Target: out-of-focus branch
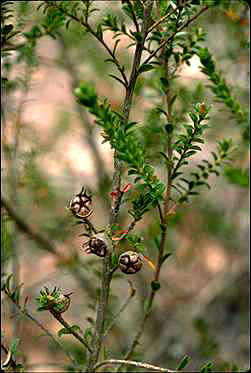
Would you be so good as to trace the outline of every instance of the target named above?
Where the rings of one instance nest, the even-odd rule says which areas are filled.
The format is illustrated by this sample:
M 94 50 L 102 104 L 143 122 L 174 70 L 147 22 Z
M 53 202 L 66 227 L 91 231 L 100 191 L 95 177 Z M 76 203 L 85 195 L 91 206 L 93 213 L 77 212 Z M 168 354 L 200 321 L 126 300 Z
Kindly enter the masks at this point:
M 42 249 L 58 257 L 59 262 L 65 263 L 65 257 L 57 250 L 55 245 L 48 239 L 34 229 L 22 218 L 18 215 L 14 209 L 5 198 L 1 195 L 1 204 L 5 209 L 10 217 L 16 224 L 19 229 L 26 234 L 30 238 L 39 244 Z M 90 280 L 81 274 L 78 266 L 73 267 L 71 265 L 68 269 L 71 273 L 73 277 L 75 277 L 78 282 L 83 289 L 85 289 L 90 296 L 96 291 Z
M 84 345 L 88 350 L 90 352 L 92 352 L 91 348 L 89 346 L 85 340 L 72 328 L 71 327 L 64 319 L 61 314 L 58 313 L 53 311 L 54 310 L 50 310 L 50 312 L 57 320 L 59 322 L 77 339 L 78 339 L 80 343 Z
M 26 234 L 40 245 L 45 250 L 55 255 L 60 255 L 57 251 L 53 243 L 39 233 L 37 232 L 27 223 L 18 215 L 14 209 L 7 201 L 2 195 L 1 198 L 1 205 L 4 207 L 8 214 L 13 220 L 16 224 L 20 230 Z
M 90 122 L 87 113 L 85 109 L 82 105 L 78 104 L 76 100 L 75 100 L 78 113 L 82 124 L 86 130 L 86 138 L 90 147 L 95 165 L 97 178 L 99 187 L 99 191 L 102 191 L 105 186 L 109 185 L 111 181 L 104 162 L 101 156 L 93 135 L 93 126 Z M 64 66 L 66 70 L 70 76 L 72 81 L 72 89 L 75 89 L 80 80 L 79 76 L 74 64 L 72 62 L 64 40 L 63 35 L 59 33 L 58 38 L 62 53 L 62 61 L 64 62 Z M 105 194 L 103 197 L 105 204 L 105 206 L 108 210 L 110 207 L 110 201 Z
M 95 372 L 98 368 L 111 365 L 118 365 L 136 366 L 136 367 L 148 369 L 154 371 L 171 373 L 178 372 L 175 370 L 171 370 L 167 368 L 162 368 L 151 364 L 138 362 L 138 361 L 125 360 L 109 359 L 110 360 L 105 360 L 98 363 L 94 366 L 94 370 Z
M 5 293 L 19 312 L 23 314 L 24 316 L 28 318 L 40 328 L 47 336 L 51 338 L 56 345 L 61 349 L 70 360 L 74 366 L 79 368 L 74 359 L 68 351 L 68 350 L 64 348 L 62 344 L 48 331 L 41 323 L 24 308 L 23 308 L 12 299 L 13 298 L 9 296 L 7 292 L 5 292 Z

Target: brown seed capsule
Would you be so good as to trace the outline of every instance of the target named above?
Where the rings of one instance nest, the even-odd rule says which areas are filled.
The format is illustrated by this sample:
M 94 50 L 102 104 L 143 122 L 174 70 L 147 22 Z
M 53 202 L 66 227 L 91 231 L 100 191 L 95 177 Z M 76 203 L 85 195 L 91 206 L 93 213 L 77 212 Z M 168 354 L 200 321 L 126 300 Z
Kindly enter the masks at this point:
M 86 253 L 90 254 L 94 254 L 98 256 L 103 257 L 106 255 L 107 249 L 107 244 L 105 240 L 98 237 L 92 237 L 88 242 L 84 243 L 82 247 L 85 248 L 86 248 Z
M 136 252 L 132 251 L 129 251 L 122 253 L 119 258 L 119 267 L 122 272 L 128 274 L 133 274 L 139 271 L 141 268 L 143 264 L 143 259 L 142 255 Z
M 74 196 L 70 202 L 70 204 L 69 208 L 72 212 L 75 217 L 82 219 L 86 218 L 91 215 L 93 211 L 91 208 L 92 200 L 91 196 L 90 195 L 89 197 L 83 187 L 81 191 L 81 192 Z

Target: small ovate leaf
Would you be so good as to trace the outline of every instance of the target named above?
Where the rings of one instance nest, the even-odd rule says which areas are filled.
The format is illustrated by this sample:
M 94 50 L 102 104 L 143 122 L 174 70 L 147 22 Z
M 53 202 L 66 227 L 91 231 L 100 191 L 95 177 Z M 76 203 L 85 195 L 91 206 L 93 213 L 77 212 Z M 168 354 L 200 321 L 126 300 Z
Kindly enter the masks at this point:
M 157 281 L 152 281 L 151 283 L 151 287 L 154 292 L 158 291 L 160 288 L 161 287 L 159 282 Z
M 189 148 L 192 149 L 197 150 L 201 150 L 201 148 L 199 146 L 193 145 Z
M 63 328 L 58 331 L 58 336 L 60 337 L 65 334 L 72 334 L 72 330 L 79 333 L 80 331 L 81 333 L 81 330 L 79 326 L 75 324 L 71 326 L 70 329 L 66 328 Z
M 10 291 L 10 283 L 11 279 L 13 276 L 13 274 L 10 274 L 7 278 L 5 283 L 7 291 L 11 292 Z
M 113 51 L 113 55 L 115 55 L 116 49 L 120 41 L 120 39 L 117 39 L 114 45 Z
M 200 138 L 196 137 L 194 137 L 191 141 L 193 142 L 204 143 L 204 140 Z
M 134 37 L 137 41 L 137 42 L 141 43 L 143 40 L 142 36 L 140 32 L 135 32 L 137 31 L 133 32 L 130 30 L 130 32 Z
M 70 334 L 70 332 L 67 328 L 63 328 L 58 331 L 58 336 L 60 337 L 65 334 Z
M 201 372 L 208 373 L 208 372 L 212 372 L 213 370 L 212 371 L 213 365 L 214 364 L 210 362 L 201 367 L 200 373 Z
M 170 123 L 169 123 L 165 125 L 165 129 L 168 134 L 172 133 L 173 132 L 174 126 Z
M 211 151 L 211 153 L 213 156 L 215 161 L 219 160 L 218 159 L 218 157 L 215 152 Z
M 194 123 L 198 123 L 199 119 L 199 116 L 194 113 L 189 113 L 190 118 L 191 118 Z
M 154 66 L 150 64 L 143 64 L 139 67 L 138 72 L 138 74 L 140 74 L 144 72 L 149 71 L 155 68 L 154 67 Z
M 179 364 L 177 368 L 178 371 L 180 371 L 186 367 L 190 359 L 190 357 L 186 355 L 186 357 L 185 355 Z
M 161 83 L 164 88 L 167 88 L 169 84 L 168 80 L 164 77 L 160 77 L 160 79 Z
M 102 25 L 100 24 L 98 24 L 96 34 L 98 38 L 98 39 L 103 40 L 103 34 Z
M 183 173 L 181 172 L 175 172 L 172 176 L 172 180 L 173 180 L 177 177 Z
M 197 153 L 195 152 L 197 151 L 189 151 L 185 153 L 184 158 L 187 158 Z

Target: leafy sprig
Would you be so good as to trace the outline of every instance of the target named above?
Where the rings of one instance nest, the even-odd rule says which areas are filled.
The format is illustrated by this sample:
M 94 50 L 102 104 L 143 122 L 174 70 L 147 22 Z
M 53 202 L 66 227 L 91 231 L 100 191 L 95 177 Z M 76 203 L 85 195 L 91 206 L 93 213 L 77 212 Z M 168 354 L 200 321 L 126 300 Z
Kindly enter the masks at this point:
M 173 143 L 173 149 L 178 155 L 173 157 L 172 161 L 176 162 L 173 167 L 171 175 L 172 181 L 183 173 L 179 171 L 181 167 L 188 164 L 187 158 L 189 158 L 197 152 L 201 150 L 200 146 L 197 145 L 205 142 L 202 138 L 203 133 L 209 126 L 201 122 L 209 119 L 208 114 L 210 107 L 203 103 L 199 103 L 194 106 L 194 111 L 189 113 L 189 115 L 193 122 L 193 126 L 190 124 L 184 124 L 183 126 L 187 132 L 179 135 L 177 140 Z
M 214 175 L 219 176 L 223 166 L 226 164 L 227 160 L 230 156 L 232 149 L 232 141 L 225 139 L 218 142 L 217 148 L 216 152 L 210 152 L 213 158 L 212 162 L 204 158 L 201 163 L 197 165 L 197 170 L 190 173 L 190 179 L 182 177 L 178 180 L 184 184 L 176 183 L 173 187 L 181 194 L 178 200 L 179 203 L 188 202 L 190 196 L 197 195 L 199 194 L 198 189 L 201 186 L 205 186 L 209 189 L 211 188 L 209 182 L 208 184 L 208 179 L 211 174 L 216 174 Z
M 96 123 L 101 126 L 103 130 L 102 135 L 104 138 L 104 142 L 108 141 L 113 149 L 116 150 L 118 158 L 126 163 L 128 167 L 128 175 L 135 175 L 134 183 L 141 183 L 140 187 L 141 193 L 133 202 L 133 209 L 129 212 L 138 220 L 142 217 L 144 213 L 148 211 L 150 207 L 156 206 L 157 202 L 162 199 L 162 194 L 164 190 L 164 186 L 158 179 L 154 173 L 154 168 L 146 163 L 145 156 L 145 150 L 137 137 L 133 128 L 137 122 L 131 122 L 125 123 L 123 116 L 116 112 L 112 111 L 109 104 L 105 101 L 101 104 L 98 103 L 98 98 L 94 87 L 88 83 L 81 83 L 80 86 L 75 89 L 75 94 L 80 103 L 88 107 L 90 113 L 96 117 Z
M 217 71 L 215 62 L 211 54 L 207 48 L 199 48 L 198 55 L 202 64 L 201 71 L 208 76 L 209 79 L 213 84 L 209 86 L 213 93 L 219 101 L 223 103 L 230 111 L 236 120 L 238 124 L 243 127 L 243 138 L 249 142 L 249 113 L 244 109 L 243 109 L 238 101 L 231 92 L 232 90 L 227 84 L 222 76 L 220 72 Z

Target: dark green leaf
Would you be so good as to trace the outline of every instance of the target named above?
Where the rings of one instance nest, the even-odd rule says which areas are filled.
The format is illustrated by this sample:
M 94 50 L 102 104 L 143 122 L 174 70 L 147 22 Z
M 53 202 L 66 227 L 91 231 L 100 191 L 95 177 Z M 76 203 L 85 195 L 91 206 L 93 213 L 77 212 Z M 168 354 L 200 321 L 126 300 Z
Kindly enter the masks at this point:
M 76 325 L 73 325 L 69 328 L 71 329 L 65 328 L 63 328 L 58 331 L 58 336 L 60 337 L 65 334 L 72 334 L 72 330 L 74 330 L 74 331 L 79 333 L 80 331 L 81 333 L 81 330 L 79 326 L 75 324 Z
M 168 80 L 164 77 L 160 77 L 161 85 L 164 87 L 162 88 L 167 88 L 169 84 Z
M 174 172 L 176 173 L 172 174 L 172 180 L 173 180 L 177 177 L 183 173 L 181 172 Z
M 154 292 L 158 291 L 160 288 L 160 283 L 157 281 L 152 281 L 151 283 L 151 287 Z
M 160 240 L 156 237 L 155 236 L 154 241 L 156 246 L 159 251 L 160 248 Z
M 185 153 L 184 158 L 187 158 L 197 153 L 195 152 L 197 151 L 189 151 Z
M 185 355 L 179 364 L 177 368 L 178 371 L 180 371 L 186 367 L 190 359 L 190 357 L 186 355 L 186 357 Z
M 138 72 L 138 74 L 140 74 L 144 72 L 149 71 L 155 68 L 154 67 L 154 66 L 150 64 L 143 64 L 139 67 Z

